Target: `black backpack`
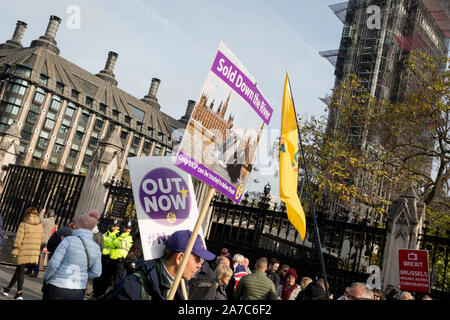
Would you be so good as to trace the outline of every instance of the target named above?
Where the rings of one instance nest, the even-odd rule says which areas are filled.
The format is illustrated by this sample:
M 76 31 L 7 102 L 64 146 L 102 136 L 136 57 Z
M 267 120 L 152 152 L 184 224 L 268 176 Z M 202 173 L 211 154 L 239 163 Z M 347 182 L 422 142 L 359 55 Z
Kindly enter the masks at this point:
M 205 278 L 199 277 L 197 278 L 192 278 L 189 282 L 189 300 L 215 300 L 216 292 L 219 283 L 217 279 Z

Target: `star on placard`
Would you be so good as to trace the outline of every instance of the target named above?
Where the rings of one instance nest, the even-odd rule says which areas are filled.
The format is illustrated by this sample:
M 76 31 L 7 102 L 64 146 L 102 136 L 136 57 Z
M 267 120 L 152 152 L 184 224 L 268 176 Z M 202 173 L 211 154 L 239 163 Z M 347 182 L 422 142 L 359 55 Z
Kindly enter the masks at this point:
M 180 191 L 181 195 L 182 193 L 182 197 L 188 197 L 188 190 L 184 189 L 184 185 Z

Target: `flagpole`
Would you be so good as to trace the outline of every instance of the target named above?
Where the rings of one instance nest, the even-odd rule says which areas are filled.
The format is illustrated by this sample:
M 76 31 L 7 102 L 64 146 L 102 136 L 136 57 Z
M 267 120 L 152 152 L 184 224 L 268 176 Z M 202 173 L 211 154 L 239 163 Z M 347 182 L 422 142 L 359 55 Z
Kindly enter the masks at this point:
M 305 177 L 307 185 L 310 201 L 313 220 L 315 229 L 316 241 L 318 245 L 319 253 L 319 257 L 323 275 L 324 283 L 326 291 L 327 296 L 328 300 L 330 296 L 329 289 L 327 281 L 326 271 L 322 251 L 322 247 L 321 245 L 319 231 L 316 218 L 314 202 L 312 196 L 308 174 L 307 168 L 304 155 L 304 151 L 302 143 L 301 136 L 298 123 L 295 109 L 295 105 L 293 96 L 289 77 L 288 76 L 289 89 L 294 111 L 295 119 L 297 127 L 298 134 L 301 153 L 302 157 L 302 161 L 305 173 Z

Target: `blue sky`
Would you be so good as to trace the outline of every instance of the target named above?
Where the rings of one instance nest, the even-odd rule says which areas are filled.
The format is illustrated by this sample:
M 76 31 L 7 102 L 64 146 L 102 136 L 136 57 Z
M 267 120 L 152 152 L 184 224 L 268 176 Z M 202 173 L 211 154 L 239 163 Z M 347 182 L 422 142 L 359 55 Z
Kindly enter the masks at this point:
M 330 63 L 318 55 L 319 51 L 336 49 L 339 45 L 343 25 L 327 6 L 341 1 L 320 0 L 316 1 L 298 0 L 281 1 L 259 0 L 236 1 L 186 0 L 159 1 L 147 0 L 100 0 L 96 1 L 82 0 L 41 0 L 38 7 L 34 1 L 16 0 L 8 5 L 8 9 L 0 13 L 2 24 L 0 31 L 0 41 L 4 42 L 12 37 L 16 21 L 21 20 L 29 24 L 21 43 L 28 47 L 32 41 L 45 33 L 50 14 L 63 18 L 56 37 L 61 56 L 93 73 L 97 73 L 104 68 L 108 51 L 116 51 L 119 55 L 114 71 L 119 87 L 140 99 L 147 94 L 153 76 L 162 80 L 157 94 L 162 111 L 177 119 L 183 116 L 188 99 L 197 100 L 220 41 L 224 42 L 258 81 L 258 86 L 275 111 L 268 129 L 280 129 L 280 121 L 282 93 L 286 69 L 289 70 L 297 112 L 304 116 L 325 115 L 324 105 L 318 98 L 330 93 L 334 80 L 334 70 Z M 80 28 L 69 28 L 67 24 L 71 16 L 67 11 L 72 4 L 80 9 Z M 261 190 L 266 182 L 263 176 L 259 185 Z

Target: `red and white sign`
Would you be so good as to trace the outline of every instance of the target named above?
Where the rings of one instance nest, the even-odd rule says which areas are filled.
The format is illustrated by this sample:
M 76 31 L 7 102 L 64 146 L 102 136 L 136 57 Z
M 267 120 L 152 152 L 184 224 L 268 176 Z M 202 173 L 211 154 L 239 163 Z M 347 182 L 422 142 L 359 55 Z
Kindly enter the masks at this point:
M 400 289 L 404 291 L 417 292 L 423 292 L 430 293 L 430 279 L 428 263 L 428 250 L 417 250 L 399 249 L 398 255 L 399 259 L 399 269 Z

